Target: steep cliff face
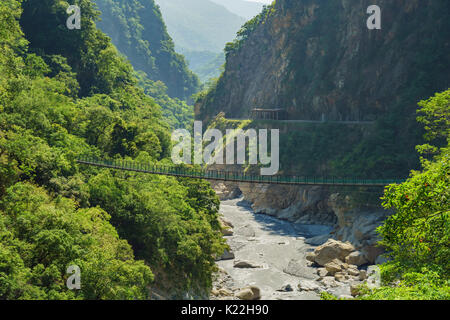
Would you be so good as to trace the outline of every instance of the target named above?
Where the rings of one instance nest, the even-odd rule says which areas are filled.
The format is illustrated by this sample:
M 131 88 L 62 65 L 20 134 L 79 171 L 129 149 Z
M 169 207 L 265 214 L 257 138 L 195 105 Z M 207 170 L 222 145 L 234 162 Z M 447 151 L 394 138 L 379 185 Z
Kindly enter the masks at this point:
M 311 134 L 299 127 L 281 135 L 280 150 L 281 158 L 288 158 L 280 164 L 285 172 L 291 169 L 299 174 L 328 174 L 345 176 L 356 175 L 363 177 L 406 177 L 409 170 L 417 168 L 419 163 L 414 146 L 421 144 L 422 129 L 416 121 L 417 102 L 450 87 L 450 2 L 441 0 L 376 0 L 342 0 L 330 1 L 308 0 L 278 0 L 275 4 L 243 27 L 237 40 L 226 47 L 227 60 L 225 70 L 216 85 L 198 99 L 196 106 L 196 117 L 207 123 L 220 112 L 225 112 L 227 118 L 247 118 L 251 109 L 256 107 L 267 108 L 286 108 L 290 120 L 321 120 L 323 115 L 328 120 L 374 121 L 374 125 L 362 126 L 358 136 L 344 126 L 336 129 L 317 125 Z M 376 3 L 381 9 L 381 30 L 369 30 L 367 26 L 367 8 Z M 303 155 L 315 160 L 316 168 L 305 169 Z M 271 128 L 276 128 L 280 123 L 270 123 Z
M 233 47 L 229 47 L 225 72 L 210 96 L 199 104 L 198 112 L 201 117 L 207 117 L 223 110 L 229 117 L 244 117 L 254 107 L 280 107 L 288 109 L 290 119 L 320 119 L 323 113 L 329 120 L 373 120 L 392 110 L 397 103 L 402 103 L 402 109 L 414 110 L 414 102 L 449 86 L 450 59 L 449 55 L 450 5 L 449 1 L 389 0 L 352 0 L 325 1 L 313 0 L 278 0 L 272 9 L 257 23 L 247 26 L 248 35 Z M 382 12 L 382 30 L 369 30 L 366 25 L 368 6 L 374 4 L 380 5 Z

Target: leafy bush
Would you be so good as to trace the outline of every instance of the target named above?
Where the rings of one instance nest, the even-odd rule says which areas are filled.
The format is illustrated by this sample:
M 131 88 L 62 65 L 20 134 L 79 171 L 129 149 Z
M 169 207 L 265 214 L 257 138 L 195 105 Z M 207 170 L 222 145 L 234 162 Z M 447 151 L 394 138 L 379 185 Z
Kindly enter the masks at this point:
M 90 0 L 78 1 L 83 11 L 83 29 L 69 32 L 65 27 L 66 2 L 54 0 L 44 1 L 24 0 L 22 8 L 19 0 L 3 0 L 0 4 L 0 299 L 146 299 L 149 295 L 149 286 L 154 278 L 154 285 L 164 287 L 169 293 L 179 297 L 187 292 L 201 296 L 211 285 L 211 275 L 215 267 L 213 257 L 223 251 L 223 241 L 217 225 L 217 198 L 207 183 L 139 175 L 81 166 L 76 161 L 81 155 L 108 159 L 136 159 L 151 163 L 167 163 L 171 145 L 168 123 L 164 120 L 160 106 L 137 85 L 138 81 L 130 64 L 119 55 L 106 36 L 95 28 L 94 20 L 97 14 Z M 71 292 L 65 287 L 66 269 L 69 264 L 79 264 L 82 274 L 82 291 Z M 133 251 L 146 262 L 135 260 Z M 189 119 L 179 119 L 180 123 Z
M 417 119 L 426 125 L 426 138 L 435 145 L 419 146 L 420 151 L 433 151 L 435 158 L 428 160 L 422 158 L 423 172 L 412 171 L 410 178 L 404 183 L 399 185 L 391 185 L 386 188 L 383 200 L 383 206 L 387 209 L 392 209 L 396 212 L 387 219 L 383 225 L 378 229 L 382 237 L 381 243 L 388 251 L 388 256 L 391 260 L 381 267 L 382 279 L 385 286 L 376 290 L 367 292 L 361 299 L 450 299 L 450 149 L 450 91 L 437 94 L 426 101 L 419 102 L 421 116 Z M 442 140 L 446 140 L 446 145 L 442 146 Z
M 144 299 L 148 297 L 148 286 L 153 278 L 150 268 L 141 261 L 135 261 L 131 247 L 125 240 L 120 240 L 116 231 L 109 221 L 109 215 L 99 208 L 77 209 L 74 201 L 60 197 L 53 201 L 44 190 L 27 183 L 18 183 L 8 189 L 5 196 L 0 200 L 0 299 Z M 81 276 L 81 290 L 70 291 L 66 287 L 67 274 L 66 270 L 69 265 L 78 265 L 82 271 Z

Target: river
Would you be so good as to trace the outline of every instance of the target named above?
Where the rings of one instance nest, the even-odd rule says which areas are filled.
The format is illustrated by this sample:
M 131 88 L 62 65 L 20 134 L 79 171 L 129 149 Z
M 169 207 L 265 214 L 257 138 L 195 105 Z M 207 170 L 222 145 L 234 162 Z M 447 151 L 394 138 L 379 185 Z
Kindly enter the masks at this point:
M 233 225 L 233 235 L 226 237 L 228 243 L 235 255 L 235 259 L 218 261 L 218 266 L 225 271 L 228 275 L 219 286 L 235 292 L 239 289 L 251 285 L 258 287 L 261 291 L 261 298 L 265 300 L 281 299 L 286 300 L 304 300 L 319 299 L 319 293 L 314 291 L 299 291 L 297 287 L 300 281 L 305 279 L 313 281 L 319 285 L 317 271 L 305 257 L 308 252 L 314 250 L 314 246 L 306 243 L 306 239 L 320 235 L 327 234 L 331 231 L 331 227 L 316 225 L 300 225 L 281 220 L 262 214 L 256 214 L 246 202 L 241 199 L 221 201 L 220 212 L 224 219 Z M 259 268 L 237 268 L 233 265 L 239 260 L 249 262 Z M 279 291 L 282 287 L 289 284 L 293 291 Z

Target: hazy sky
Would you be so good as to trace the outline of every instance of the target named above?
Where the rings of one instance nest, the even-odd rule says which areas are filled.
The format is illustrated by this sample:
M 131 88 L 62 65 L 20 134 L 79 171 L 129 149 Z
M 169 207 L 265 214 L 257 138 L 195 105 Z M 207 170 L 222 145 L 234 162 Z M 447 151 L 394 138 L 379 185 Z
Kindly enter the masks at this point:
M 258 2 L 267 4 L 271 4 L 273 0 L 245 0 L 247 1 L 254 2 Z

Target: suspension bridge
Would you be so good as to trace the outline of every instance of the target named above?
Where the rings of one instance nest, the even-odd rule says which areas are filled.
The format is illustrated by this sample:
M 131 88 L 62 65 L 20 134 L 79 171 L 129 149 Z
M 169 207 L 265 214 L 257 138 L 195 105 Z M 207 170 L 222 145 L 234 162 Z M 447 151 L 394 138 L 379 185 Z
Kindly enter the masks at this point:
M 84 158 L 76 161 L 80 164 L 91 166 L 115 169 L 125 171 L 137 172 L 150 174 L 211 180 L 221 181 L 269 184 L 298 185 L 312 185 L 335 186 L 374 186 L 383 187 L 390 184 L 401 183 L 405 181 L 404 179 L 380 179 L 376 180 L 370 179 L 346 178 L 306 176 L 288 176 L 278 175 L 270 176 L 254 175 L 236 172 L 221 171 L 204 169 L 189 168 L 178 166 L 167 166 L 151 164 L 145 164 L 122 160 L 101 160 Z

